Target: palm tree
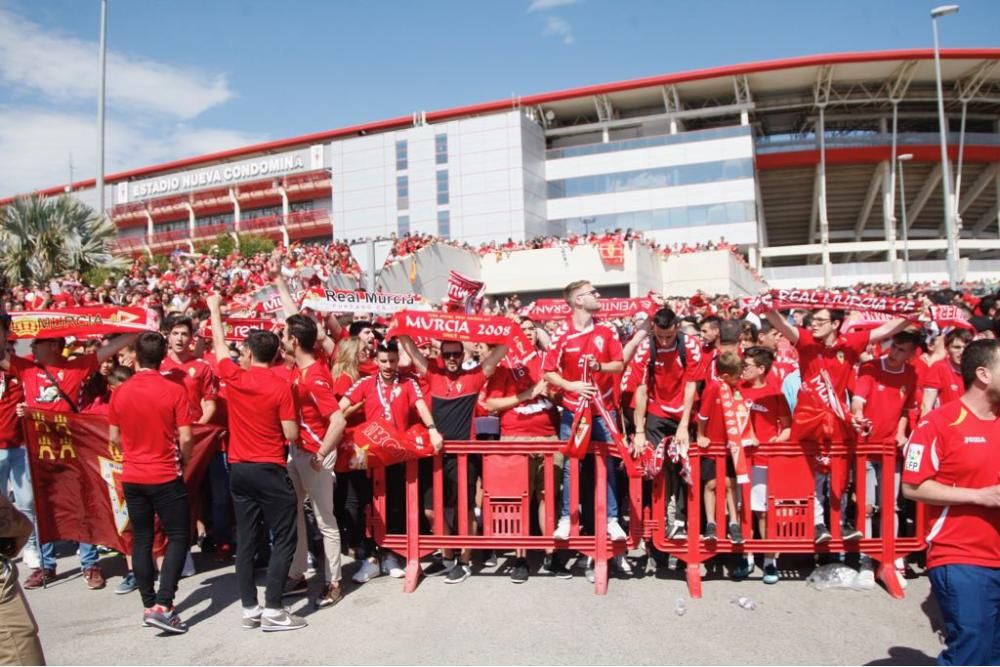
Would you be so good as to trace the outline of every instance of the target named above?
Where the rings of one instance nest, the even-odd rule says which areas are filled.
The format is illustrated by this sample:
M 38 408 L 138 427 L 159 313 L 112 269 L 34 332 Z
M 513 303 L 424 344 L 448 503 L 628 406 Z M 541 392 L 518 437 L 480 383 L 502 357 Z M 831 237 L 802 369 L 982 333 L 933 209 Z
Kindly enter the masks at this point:
M 8 283 L 29 282 L 45 282 L 74 270 L 85 271 L 92 268 L 120 269 L 126 267 L 126 260 L 112 256 L 109 245 L 115 236 L 115 225 L 96 214 L 90 207 L 67 195 L 54 198 L 35 196 L 19 199 L 0 210 L 0 274 Z

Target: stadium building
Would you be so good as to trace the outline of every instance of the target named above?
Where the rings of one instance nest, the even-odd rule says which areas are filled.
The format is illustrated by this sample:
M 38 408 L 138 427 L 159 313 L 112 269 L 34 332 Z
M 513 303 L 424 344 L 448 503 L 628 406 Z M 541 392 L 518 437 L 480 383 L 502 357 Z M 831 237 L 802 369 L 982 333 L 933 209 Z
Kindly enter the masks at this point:
M 250 232 L 287 240 L 351 239 L 420 232 L 476 243 L 610 229 L 636 229 L 662 243 L 694 243 L 723 238 L 746 249 L 751 264 L 771 285 L 819 286 L 871 281 L 946 279 L 942 174 L 933 52 L 929 49 L 811 56 L 729 66 L 520 97 L 351 126 L 113 174 L 106 179 L 119 250 L 163 252 L 192 247 L 221 233 Z M 1000 49 L 954 49 L 941 52 L 954 196 L 960 218 L 960 274 L 971 280 L 1000 273 Z M 629 292 L 642 291 L 641 269 L 633 266 Z M 95 187 L 91 181 L 72 185 L 74 189 Z

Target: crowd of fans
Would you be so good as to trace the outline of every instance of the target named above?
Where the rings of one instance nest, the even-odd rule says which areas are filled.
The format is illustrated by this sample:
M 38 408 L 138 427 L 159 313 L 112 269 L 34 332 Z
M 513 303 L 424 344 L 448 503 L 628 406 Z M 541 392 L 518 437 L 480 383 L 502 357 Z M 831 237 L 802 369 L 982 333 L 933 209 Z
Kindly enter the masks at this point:
M 298 309 L 290 294 L 310 284 L 326 282 L 331 272 L 357 273 L 346 244 L 323 246 L 297 246 L 251 257 L 174 254 L 162 265 L 139 258 L 123 277 L 88 286 L 77 273 L 43 286 L 17 286 L 3 290 L 4 311 L 103 304 L 143 305 L 163 311 L 170 366 L 188 386 L 192 413 L 226 426 L 226 376 L 234 383 L 237 371 L 222 364 L 228 353 L 233 364 L 274 366 L 296 387 L 294 369 L 319 363 L 334 404 L 352 419 L 392 418 L 401 431 L 422 422 L 445 441 L 477 436 L 474 417 L 497 417 L 496 437 L 568 439 L 575 412 L 585 400 L 608 401 L 637 458 L 650 446 L 672 441 L 678 449 L 666 465 L 670 490 L 669 539 L 684 539 L 690 528 L 706 541 L 744 542 L 740 500 L 733 491 L 736 472 L 727 466 L 727 489 L 715 489 L 715 471 L 704 461 L 702 481 L 686 479 L 683 473 L 688 444 L 727 441 L 732 419 L 750 445 L 788 440 L 801 387 L 812 379 L 814 358 L 823 354 L 835 393 L 846 400 L 855 437 L 907 439 L 922 415 L 961 396 L 961 351 L 974 340 L 998 338 L 1000 310 L 993 284 L 969 283 L 950 290 L 937 285 L 859 284 L 845 291 L 917 298 L 928 304 L 957 306 L 967 314 L 970 327 L 949 330 L 899 319 L 849 332 L 850 314 L 831 309 L 756 312 L 749 302 L 726 295 L 697 295 L 681 298 L 650 295 L 659 309 L 596 323 L 600 295 L 586 280 L 570 284 L 565 295 L 573 313 L 568 320 L 536 321 L 518 294 L 486 301 L 483 313 L 513 318 L 538 348 L 534 363 L 510 358 L 505 347 L 386 338 L 386 322 L 367 312 L 328 317 L 296 315 L 290 318 L 277 355 L 262 363 L 259 348 L 211 348 L 196 335 L 211 313 L 241 311 L 249 294 L 274 285 L 288 314 Z M 383 572 L 402 577 L 402 565 L 395 553 L 379 552 L 365 533 L 364 511 L 372 493 L 365 474 L 349 473 L 333 504 L 312 503 L 322 537 L 337 553 L 314 552 L 315 572 L 324 579 L 321 607 L 340 600 L 340 544 L 359 561 L 353 580 L 360 584 Z M 136 366 L 135 345 L 113 336 L 102 341 L 71 341 L 65 351 L 34 362 L 56 368 L 95 356 L 87 375 L 69 398 L 58 392 L 41 392 L 51 401 L 74 401 L 74 411 L 106 413 L 116 387 L 128 382 Z M 222 562 L 232 558 L 236 546 L 224 464 L 210 476 L 201 545 Z M 766 531 L 766 460 L 751 453 L 752 510 L 761 535 Z M 429 564 L 425 574 L 445 574 L 449 583 L 461 583 L 471 574 L 471 554 L 444 552 Z M 623 539 L 628 506 L 611 466 L 608 531 L 612 540 Z M 871 508 L 858 508 L 833 532 L 846 541 L 872 535 Z M 831 540 L 823 509 L 837 498 L 817 476 L 816 543 Z M 687 525 L 685 485 L 701 484 L 706 517 L 702 525 Z M 591 326 L 603 341 L 589 357 L 565 346 L 572 334 Z M 38 588 L 56 577 L 54 562 L 43 548 L 25 587 Z M 428 236 L 398 239 L 391 262 L 436 241 Z M 283 588 L 289 596 L 305 591 L 304 554 Z M 83 564 L 87 586 L 102 589 L 106 583 L 95 556 Z M 747 578 L 757 565 L 750 554 L 727 565 L 734 579 Z M 547 553 L 541 571 L 571 577 L 560 553 Z M 493 245 L 485 252 L 508 252 L 558 243 L 552 238 L 524 244 Z M 905 380 L 888 403 L 872 394 L 901 373 Z M 775 553 L 762 555 L 764 583 L 779 581 Z M 511 578 L 520 583 L 528 579 L 528 561 L 518 552 Z M 571 529 L 565 499 L 554 537 L 565 540 Z M 871 561 L 861 554 L 859 581 L 874 587 Z M 328 441 L 301 464 L 321 471 Z M 559 244 L 599 243 L 608 237 L 594 235 L 558 240 Z M 714 525 L 716 499 L 726 504 L 727 526 Z M 625 576 L 632 572 L 630 559 L 618 555 L 613 566 Z M 2 367 L 11 374 L 36 367 L 26 362 Z M 900 559 L 895 564 L 904 587 L 909 566 Z M 119 593 L 137 587 L 133 576 L 119 583 Z M 454 469 L 445 461 L 446 483 L 455 486 Z M 325 432 L 335 408 L 311 432 Z M 468 496 L 478 512 L 481 497 L 474 486 Z M 392 406 L 397 397 L 410 402 L 398 415 Z M 413 386 L 384 396 L 382 386 Z M 644 242 L 632 233 L 615 237 L 625 242 Z M 39 407 L 39 397 L 26 396 L 28 407 Z M 653 560 L 669 564 L 647 544 Z M 561 476 L 565 489 L 570 475 L 568 465 Z M 166 624 L 181 624 L 165 610 Z M 730 248 L 724 241 L 701 249 Z M 329 534 L 331 525 L 343 535 L 335 540 Z M 685 246 L 664 252 L 698 252 Z M 455 378 L 466 386 L 456 397 Z M 580 374 L 585 366 L 598 380 Z M 835 358 L 818 349 L 837 349 Z M 389 476 L 397 491 L 401 478 Z M 542 500 L 535 487 L 532 502 Z

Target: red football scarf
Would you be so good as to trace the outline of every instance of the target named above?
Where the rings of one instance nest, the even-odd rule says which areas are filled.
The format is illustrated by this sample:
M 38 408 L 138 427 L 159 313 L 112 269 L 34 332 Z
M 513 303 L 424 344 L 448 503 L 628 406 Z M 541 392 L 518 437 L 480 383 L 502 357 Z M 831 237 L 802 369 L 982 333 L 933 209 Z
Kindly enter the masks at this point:
M 242 343 L 251 330 L 258 329 L 279 334 L 284 327 L 284 323 L 271 319 L 229 318 L 223 321 L 223 327 L 226 342 L 233 342 Z M 199 333 L 200 337 L 211 340 L 212 336 L 211 326 L 210 322 L 205 322 Z
M 426 311 L 403 310 L 394 316 L 387 333 L 388 337 L 407 335 L 414 339 L 421 338 L 441 339 L 507 345 L 513 362 L 524 363 L 529 360 L 535 351 L 530 341 L 517 323 L 505 317 L 500 317 Z
M 603 420 L 611 436 L 616 449 L 616 455 L 621 458 L 629 477 L 641 477 L 642 473 L 634 460 L 616 423 L 606 406 L 601 395 L 597 394 L 593 399 L 581 397 L 570 431 L 570 437 L 561 448 L 561 452 L 566 456 L 577 459 L 582 459 L 588 452 L 593 430 L 594 412 Z M 589 369 L 585 365 L 581 381 L 589 382 Z M 612 470 L 607 473 L 612 475 Z
M 646 312 L 652 314 L 657 308 L 656 304 L 650 298 L 602 298 L 600 302 L 601 306 L 600 317 L 611 318 L 633 317 L 639 312 Z M 519 314 L 529 317 L 536 321 L 542 321 L 564 319 L 570 316 L 572 312 L 570 306 L 562 299 L 539 299 L 531 306 L 521 310 Z
M 403 432 L 396 429 L 389 421 L 378 419 L 347 429 L 338 447 L 338 454 L 334 472 L 347 472 L 387 466 L 414 459 L 434 455 L 427 429 L 420 424 L 415 425 Z
M 367 312 L 381 314 L 394 314 L 402 310 L 428 308 L 419 294 L 370 293 L 362 291 L 331 289 L 314 286 L 305 293 L 301 304 L 303 308 L 307 308 L 320 312 Z
M 852 311 L 865 311 L 887 313 L 898 316 L 913 315 L 919 312 L 921 307 L 919 303 L 912 300 L 878 296 L 802 289 L 776 289 L 758 296 L 752 301 L 751 308 L 756 314 L 772 310 L 783 310 L 795 308 L 814 309 L 831 308 Z
M 79 307 L 47 311 L 25 311 L 9 313 L 11 317 L 10 338 L 15 339 L 54 338 L 73 336 L 84 337 L 115 333 L 132 333 L 150 330 L 159 330 L 159 320 L 155 311 L 134 307 L 101 306 L 99 307 Z
M 742 398 L 738 393 L 734 395 L 732 388 L 725 382 L 719 382 L 719 398 L 722 407 L 725 425 L 727 444 L 732 456 L 738 484 L 744 484 L 749 483 L 749 472 L 743 448 L 754 444 L 751 434 L 749 415 L 742 412 L 736 402 L 742 402 Z M 746 410 L 745 404 L 742 410 Z
M 461 312 L 469 314 L 478 312 L 481 308 L 485 286 L 484 282 L 473 279 L 452 270 L 449 272 L 448 287 L 448 312 Z
M 931 318 L 940 328 L 959 327 L 973 330 L 974 328 L 969 322 L 965 311 L 955 306 L 931 306 Z M 855 311 L 849 316 L 843 327 L 843 332 L 862 331 L 874 329 L 884 323 L 893 319 L 891 314 L 876 312 L 863 312 Z

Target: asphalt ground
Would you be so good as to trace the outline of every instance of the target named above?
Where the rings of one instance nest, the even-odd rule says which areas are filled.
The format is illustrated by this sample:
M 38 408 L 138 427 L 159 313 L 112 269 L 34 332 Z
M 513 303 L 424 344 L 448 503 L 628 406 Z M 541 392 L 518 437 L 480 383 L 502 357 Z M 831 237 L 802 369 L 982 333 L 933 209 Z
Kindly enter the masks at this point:
M 539 574 L 534 559 L 531 579 L 518 586 L 507 577 L 512 560 L 502 554 L 497 568 L 474 567 L 476 575 L 459 585 L 446 585 L 443 578 L 425 578 L 414 594 L 402 593 L 402 581 L 383 576 L 359 586 L 349 580 L 356 566 L 348 560 L 343 573 L 347 596 L 333 608 L 316 609 L 307 598 L 289 599 L 292 611 L 306 617 L 310 626 L 299 631 L 274 633 L 242 630 L 233 564 L 218 564 L 194 552 L 198 573 L 181 581 L 175 606 L 191 627 L 187 635 L 167 636 L 142 626 L 139 594 L 117 595 L 112 591 L 124 573 L 123 559 L 112 555 L 101 558 L 109 587 L 99 591 L 88 590 L 79 572 L 77 557 L 71 554 L 59 558 L 60 579 L 46 589 L 25 592 L 40 627 L 41 639 L 49 664 L 619 664 L 931 664 L 941 649 L 938 612 L 926 576 L 910 580 L 905 600 L 894 600 L 880 587 L 870 591 L 816 591 L 805 584 L 810 564 L 784 574 L 778 585 L 763 585 L 759 566 L 747 581 L 732 582 L 719 573 L 705 578 L 702 600 L 689 600 L 683 574 L 675 569 L 611 580 L 607 596 L 596 596 L 579 569 L 570 581 Z M 756 609 L 746 610 L 731 601 L 744 595 L 755 601 Z M 677 599 L 685 600 L 686 614 L 676 614 Z M 318 594 L 318 581 L 312 580 L 312 595 Z

